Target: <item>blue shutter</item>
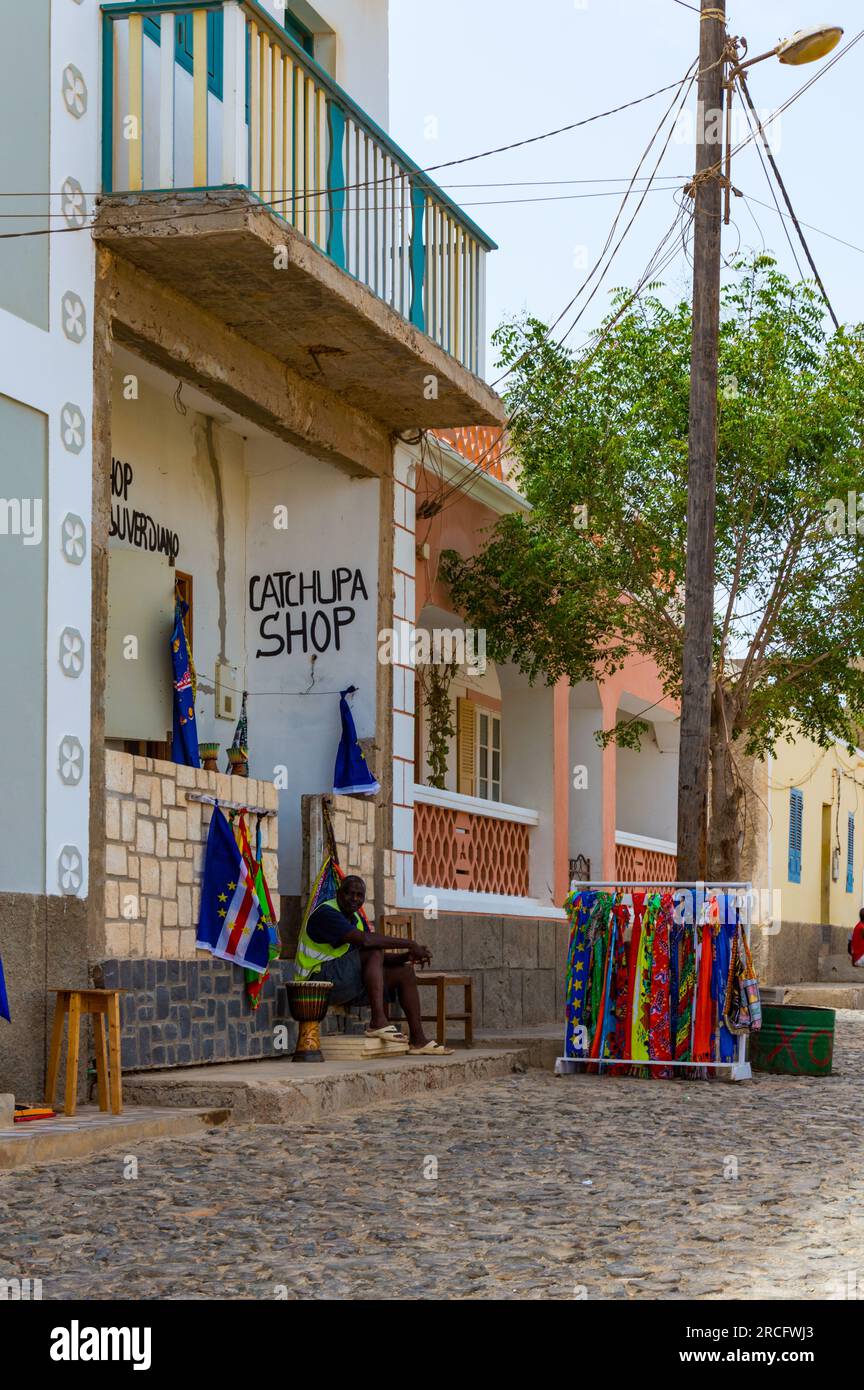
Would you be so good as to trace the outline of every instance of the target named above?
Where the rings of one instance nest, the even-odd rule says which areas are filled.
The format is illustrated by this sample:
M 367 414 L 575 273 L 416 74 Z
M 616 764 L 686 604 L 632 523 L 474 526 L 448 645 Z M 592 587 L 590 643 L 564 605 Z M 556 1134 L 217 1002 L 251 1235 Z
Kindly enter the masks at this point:
M 788 857 L 788 877 L 790 882 L 801 883 L 802 851 L 803 810 L 803 792 L 799 789 L 793 787 L 790 791 L 789 826 Z
M 223 62 L 224 28 L 223 14 L 221 10 L 207 13 L 208 89 L 221 101 L 223 93 Z M 175 22 L 175 59 L 190 75 L 193 70 L 193 14 L 178 16 Z M 161 41 L 160 19 L 144 17 L 144 33 L 158 45 Z M 139 0 L 144 4 L 158 5 L 159 0 Z
M 286 8 L 284 12 L 283 25 L 286 31 L 306 52 L 309 56 L 314 58 L 314 34 L 304 25 Z
M 847 862 L 846 891 L 850 893 L 854 891 L 854 835 L 855 817 L 851 812 L 848 816 L 847 839 Z

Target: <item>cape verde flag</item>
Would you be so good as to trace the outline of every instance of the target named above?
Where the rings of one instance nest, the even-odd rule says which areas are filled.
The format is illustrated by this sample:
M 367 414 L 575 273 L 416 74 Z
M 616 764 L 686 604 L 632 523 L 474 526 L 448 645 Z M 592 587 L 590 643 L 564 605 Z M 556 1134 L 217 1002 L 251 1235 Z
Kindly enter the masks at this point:
M 269 966 L 269 931 L 263 923 L 256 888 L 231 829 L 218 805 L 214 810 L 208 835 L 196 947 L 210 951 L 214 956 L 263 974 Z

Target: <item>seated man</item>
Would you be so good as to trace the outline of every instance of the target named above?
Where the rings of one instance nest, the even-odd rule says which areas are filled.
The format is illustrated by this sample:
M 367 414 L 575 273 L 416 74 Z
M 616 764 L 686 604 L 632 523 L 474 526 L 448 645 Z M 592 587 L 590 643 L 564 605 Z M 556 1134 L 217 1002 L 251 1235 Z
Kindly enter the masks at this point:
M 431 961 L 431 953 L 427 947 L 411 941 L 363 930 L 359 911 L 366 898 L 366 883 L 358 876 L 348 876 L 342 881 L 335 898 L 323 903 L 311 914 L 299 939 L 296 960 L 298 971 L 307 976 L 333 982 L 330 1000 L 333 1004 L 368 1004 L 371 1010 L 371 1021 L 366 1036 L 399 1041 L 403 1036 L 387 1017 L 386 1004 L 397 998 L 406 1016 L 410 1035 L 410 1053 L 444 1056 L 452 1051 L 427 1038 L 422 1026 L 419 994 L 413 964 L 424 966 Z M 400 954 L 385 955 L 385 949 L 400 949 Z

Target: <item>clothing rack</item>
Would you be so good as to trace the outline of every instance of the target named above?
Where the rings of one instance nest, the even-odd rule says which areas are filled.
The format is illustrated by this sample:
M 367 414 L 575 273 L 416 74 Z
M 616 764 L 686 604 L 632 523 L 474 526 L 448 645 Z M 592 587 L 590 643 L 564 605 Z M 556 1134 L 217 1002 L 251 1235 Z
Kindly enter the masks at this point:
M 191 801 L 216 806 L 224 810 L 232 810 L 258 816 L 265 818 L 277 816 L 279 812 L 267 808 L 251 806 L 241 802 L 226 801 L 210 795 L 191 792 L 186 792 L 186 801 Z
M 584 1071 L 588 1067 L 596 1068 L 599 1075 L 605 1067 L 624 1066 L 635 1068 L 655 1068 L 686 1067 L 703 1073 L 710 1069 L 729 1072 L 729 1081 L 749 1080 L 752 1076 L 751 1066 L 747 1058 L 747 1034 L 740 1034 L 737 1039 L 737 1056 L 732 1062 L 712 1061 L 707 1062 L 617 1058 L 575 1058 L 562 1056 L 555 1060 L 555 1075 L 566 1075 Z M 711 895 L 742 895 L 740 920 L 745 932 L 748 948 L 751 940 L 751 910 L 752 882 L 735 882 L 677 881 L 673 883 L 659 883 L 655 881 L 592 881 L 583 883 L 571 883 L 571 892 L 581 888 L 590 891 L 619 891 L 634 890 L 676 894 L 682 891 L 697 890 L 702 896 L 703 903 L 708 901 Z

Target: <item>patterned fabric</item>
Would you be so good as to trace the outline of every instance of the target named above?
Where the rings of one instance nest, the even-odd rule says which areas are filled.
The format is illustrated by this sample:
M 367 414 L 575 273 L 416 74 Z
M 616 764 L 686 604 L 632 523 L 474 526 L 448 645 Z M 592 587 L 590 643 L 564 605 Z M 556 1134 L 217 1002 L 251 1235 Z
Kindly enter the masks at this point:
M 718 914 L 716 898 L 711 898 L 706 915 L 706 919 L 700 929 L 700 948 L 696 992 L 694 1038 L 692 1056 L 692 1061 L 707 1062 L 713 1060 L 712 1052 L 714 1015 L 712 988 L 715 947 L 715 936 Z
M 631 936 L 628 952 L 628 975 L 627 998 L 625 1006 L 625 1050 L 623 1055 L 627 1057 L 632 1056 L 634 1024 L 638 994 L 636 987 L 637 971 L 646 895 L 644 892 L 633 892 L 631 896 L 633 917 Z
M 670 1027 L 670 995 L 669 988 L 670 966 L 670 931 L 672 924 L 672 894 L 664 893 L 657 911 L 651 954 L 651 976 L 649 998 L 648 1038 L 649 1054 L 652 1060 L 661 1061 L 671 1060 L 672 1054 Z M 667 1071 L 660 1074 L 669 1076 Z
M 681 937 L 678 952 L 678 973 L 676 1023 L 674 1053 L 676 1061 L 685 1061 L 690 1059 L 694 993 L 696 982 L 696 973 L 695 924 L 686 922 L 681 925 Z
M 634 989 L 634 1007 L 636 1011 L 634 1019 L 632 1057 L 636 1060 L 648 1060 L 650 1056 L 649 1041 L 651 1014 L 651 987 L 653 950 L 656 925 L 660 902 L 659 894 L 649 897 L 642 928 Z
M 571 933 L 569 946 L 565 987 L 565 1057 L 580 1057 L 586 1055 L 583 1036 L 585 1002 L 590 963 L 590 947 L 588 939 L 588 923 L 592 907 L 597 895 L 591 891 L 569 894 L 565 904 L 571 923 Z
M 628 949 L 625 938 L 625 933 L 628 922 L 629 912 L 626 906 L 620 904 L 615 907 L 614 912 L 618 927 L 613 961 L 614 983 L 613 1005 L 615 1020 L 614 1031 L 610 1033 L 609 1048 L 609 1055 L 616 1058 L 624 1058 L 628 1056 L 626 1040 L 629 994 L 629 972 Z M 613 1069 L 613 1073 L 624 1069 Z

